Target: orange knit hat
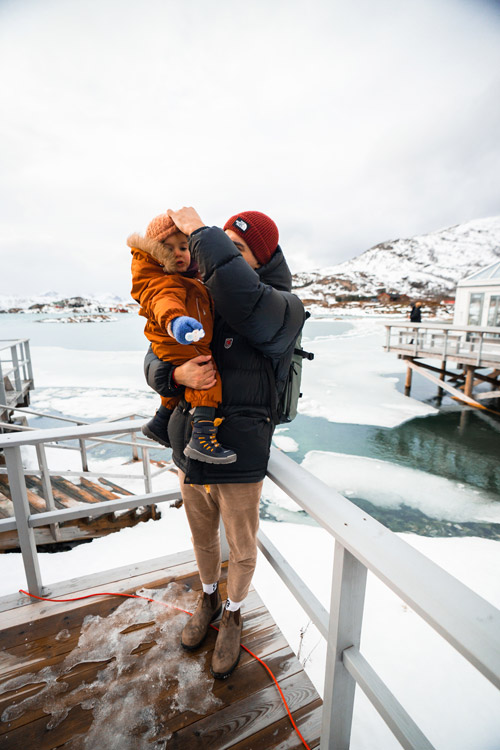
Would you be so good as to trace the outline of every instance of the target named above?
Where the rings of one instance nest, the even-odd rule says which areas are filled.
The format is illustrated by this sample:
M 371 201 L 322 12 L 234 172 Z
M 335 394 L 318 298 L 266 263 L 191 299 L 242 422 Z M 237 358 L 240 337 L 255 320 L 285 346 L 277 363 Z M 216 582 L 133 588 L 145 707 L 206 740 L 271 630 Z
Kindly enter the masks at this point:
M 166 213 L 155 217 L 149 224 L 146 231 L 146 237 L 157 241 L 162 242 L 175 233 L 179 232 L 179 230 L 170 217 Z

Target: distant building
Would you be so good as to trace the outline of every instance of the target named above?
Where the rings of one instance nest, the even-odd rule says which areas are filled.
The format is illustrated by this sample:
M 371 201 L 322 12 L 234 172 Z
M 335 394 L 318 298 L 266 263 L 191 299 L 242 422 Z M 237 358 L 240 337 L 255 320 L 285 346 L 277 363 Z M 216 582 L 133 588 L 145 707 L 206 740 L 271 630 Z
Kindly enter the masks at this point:
M 463 279 L 458 283 L 455 302 L 454 325 L 461 326 L 500 327 L 500 260 Z

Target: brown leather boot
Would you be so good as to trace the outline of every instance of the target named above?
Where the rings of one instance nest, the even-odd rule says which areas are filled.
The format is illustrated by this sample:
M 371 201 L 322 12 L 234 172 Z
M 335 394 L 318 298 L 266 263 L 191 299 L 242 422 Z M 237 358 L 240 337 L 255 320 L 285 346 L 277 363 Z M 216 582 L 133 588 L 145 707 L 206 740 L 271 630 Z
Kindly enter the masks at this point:
M 242 621 L 240 609 L 234 612 L 224 608 L 223 616 L 219 625 L 219 631 L 212 659 L 211 670 L 213 677 L 220 679 L 225 679 L 230 675 L 237 665 L 239 661 L 241 652 L 240 642 L 242 629 Z
M 206 637 L 210 623 L 220 615 L 222 607 L 222 603 L 218 587 L 215 592 L 209 595 L 203 592 L 199 597 L 196 609 L 194 613 L 190 618 L 184 628 L 181 635 L 181 645 L 187 650 L 194 650 L 198 648 Z

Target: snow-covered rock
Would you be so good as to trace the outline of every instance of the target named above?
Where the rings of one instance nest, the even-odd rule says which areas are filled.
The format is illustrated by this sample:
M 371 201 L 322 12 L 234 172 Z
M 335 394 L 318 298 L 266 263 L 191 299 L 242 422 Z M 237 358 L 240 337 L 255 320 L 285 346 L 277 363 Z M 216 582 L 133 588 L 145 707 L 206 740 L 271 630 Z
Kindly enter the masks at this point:
M 413 296 L 453 295 L 458 281 L 474 272 L 495 262 L 500 258 L 500 216 L 474 221 L 409 239 L 388 240 L 373 247 L 353 259 L 340 264 L 315 271 L 294 274 L 294 290 L 303 299 L 326 305 L 332 304 L 338 296 L 344 297 L 348 295 L 370 297 L 382 291 Z

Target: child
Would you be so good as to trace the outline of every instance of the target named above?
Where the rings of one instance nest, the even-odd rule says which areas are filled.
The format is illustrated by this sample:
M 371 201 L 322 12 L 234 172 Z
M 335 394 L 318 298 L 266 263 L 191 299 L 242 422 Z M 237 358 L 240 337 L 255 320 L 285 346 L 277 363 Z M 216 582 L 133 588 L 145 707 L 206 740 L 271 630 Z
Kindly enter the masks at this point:
M 144 331 L 157 358 L 178 366 L 201 354 L 209 354 L 213 328 L 213 304 L 208 291 L 200 279 L 196 263 L 191 260 L 187 237 L 180 232 L 166 213 L 151 220 L 144 237 L 134 233 L 126 241 L 132 252 L 132 296 L 140 305 L 139 314 L 147 318 Z M 221 403 L 222 389 L 220 375 L 216 371 L 216 385 L 206 390 L 196 390 L 186 387 L 184 398 L 194 409 L 193 435 L 184 451 L 185 456 L 209 463 L 231 463 L 237 460 L 236 453 L 220 445 L 216 438 L 218 420 L 214 420 L 216 408 Z M 162 404 L 154 419 L 141 428 L 146 436 L 168 446 L 168 420 L 181 397 L 162 398 Z

